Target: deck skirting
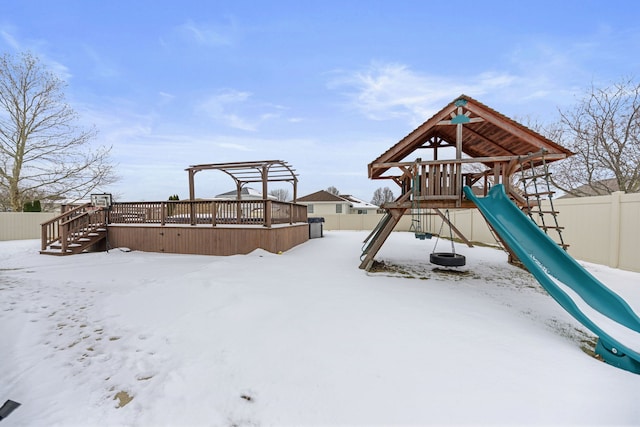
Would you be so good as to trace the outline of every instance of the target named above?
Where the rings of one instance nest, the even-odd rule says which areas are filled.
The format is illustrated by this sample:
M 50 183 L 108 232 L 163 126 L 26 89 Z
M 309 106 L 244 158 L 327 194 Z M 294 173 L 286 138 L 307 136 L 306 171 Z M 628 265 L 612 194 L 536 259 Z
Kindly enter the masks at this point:
M 112 248 L 121 248 L 125 247 L 136 251 L 226 256 L 240 254 L 247 254 L 257 249 L 262 249 L 272 253 L 284 252 L 302 243 L 306 242 L 309 238 L 309 225 L 305 222 L 296 224 L 276 226 L 269 228 L 261 226 L 232 226 L 228 227 L 220 226 L 216 227 L 204 226 L 156 226 L 147 224 L 141 225 L 128 224 L 124 225 L 112 224 L 108 225 L 108 246 Z

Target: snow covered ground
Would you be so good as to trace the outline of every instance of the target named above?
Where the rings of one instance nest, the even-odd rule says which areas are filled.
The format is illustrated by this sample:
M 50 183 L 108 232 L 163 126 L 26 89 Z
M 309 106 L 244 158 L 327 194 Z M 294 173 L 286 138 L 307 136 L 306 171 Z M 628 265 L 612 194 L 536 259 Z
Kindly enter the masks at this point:
M 456 246 L 468 259 L 461 275 L 435 269 L 428 260 L 434 241 L 419 241 L 410 233 L 393 233 L 376 258 L 388 264 L 388 271 L 368 273 L 358 269 L 360 249 L 366 232 L 325 232 L 325 238 L 312 240 L 279 256 L 259 250 L 245 256 L 219 257 L 113 251 L 66 257 L 39 256 L 39 241 L 0 242 L 0 405 L 8 398 L 23 404 L 1 423 L 2 427 L 73 425 L 189 426 L 470 424 L 495 425 L 623 425 L 640 424 L 640 376 L 607 365 L 586 354 L 581 347 L 593 348 L 593 336 L 561 309 L 528 273 L 506 263 L 506 254 L 492 248 Z M 584 263 L 587 269 L 640 312 L 640 274 Z

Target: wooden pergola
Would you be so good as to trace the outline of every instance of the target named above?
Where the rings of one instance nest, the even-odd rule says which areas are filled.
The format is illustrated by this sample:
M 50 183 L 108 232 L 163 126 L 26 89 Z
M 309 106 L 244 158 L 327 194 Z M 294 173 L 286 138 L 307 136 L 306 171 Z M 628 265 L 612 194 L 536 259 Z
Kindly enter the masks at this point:
M 295 171 L 287 162 L 280 160 L 264 160 L 257 161 L 203 164 L 189 166 L 186 170 L 189 175 L 189 200 L 195 200 L 195 182 L 194 178 L 196 173 L 205 170 L 219 170 L 231 177 L 236 184 L 237 198 L 240 199 L 243 186 L 250 183 L 261 183 L 262 195 L 266 200 L 268 193 L 268 182 L 286 182 L 291 183 L 293 190 L 293 198 L 292 202 L 296 204 L 297 196 L 297 188 L 298 176 Z

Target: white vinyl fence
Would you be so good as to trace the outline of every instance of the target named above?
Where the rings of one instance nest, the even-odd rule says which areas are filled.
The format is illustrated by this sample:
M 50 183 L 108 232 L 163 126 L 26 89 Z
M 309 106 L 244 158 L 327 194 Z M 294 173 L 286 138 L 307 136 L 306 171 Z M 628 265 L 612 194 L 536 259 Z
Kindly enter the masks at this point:
M 559 199 L 553 201 L 555 210 L 559 211 L 558 220 L 560 226 L 565 228 L 562 232 L 564 243 L 569 244 L 568 253 L 577 259 L 631 271 L 640 272 L 640 251 L 638 247 L 640 240 L 640 193 L 628 194 L 620 192 L 605 196 Z M 483 218 L 476 209 L 450 210 L 451 221 L 469 240 L 490 244 L 497 243 Z M 372 230 L 383 215 L 322 215 L 325 219 L 324 230 Z M 428 230 L 433 233 L 439 233 L 441 221 L 438 216 L 432 216 L 426 223 Z M 411 224 L 411 215 L 405 215 L 395 230 L 400 231 L 409 231 Z M 557 233 L 549 231 L 549 236 L 557 240 Z M 442 233 L 448 236 L 450 230 L 445 226 Z
M 577 259 L 631 271 L 640 272 L 640 251 L 637 246 L 640 241 L 640 193 L 626 194 L 618 192 L 607 196 L 561 199 L 554 200 L 554 208 L 560 212 L 558 216 L 559 225 L 566 228 L 562 231 L 564 242 L 569 245 L 568 252 Z M 36 239 L 40 238 L 40 224 L 54 217 L 55 213 L 12 213 L 0 212 L 0 241 L 5 240 Z M 450 211 L 451 221 L 469 240 L 491 244 L 497 243 L 477 209 Z M 372 230 L 382 218 L 382 214 L 370 215 L 334 215 L 325 215 L 324 230 Z M 435 214 L 426 221 L 428 232 L 439 233 L 441 221 Z M 405 215 L 396 228 L 396 231 L 410 231 L 411 215 Z M 442 234 L 449 234 L 446 226 Z M 557 238 L 551 232 L 550 237 Z
M 0 241 L 12 240 L 39 239 L 41 235 L 41 229 L 40 224 L 53 218 L 58 214 L 52 213 L 32 212 L 28 213 L 0 212 Z

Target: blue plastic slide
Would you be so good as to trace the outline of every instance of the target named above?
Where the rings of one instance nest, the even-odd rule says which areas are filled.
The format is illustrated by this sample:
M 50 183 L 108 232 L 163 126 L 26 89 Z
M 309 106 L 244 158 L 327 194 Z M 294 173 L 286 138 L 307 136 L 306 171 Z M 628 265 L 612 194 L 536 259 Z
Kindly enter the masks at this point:
M 502 184 L 494 185 L 486 197 L 477 197 L 468 186 L 464 188 L 466 199 L 473 201 L 487 221 L 503 241 L 534 276 L 549 294 L 572 316 L 599 337 L 595 352 L 607 363 L 632 372 L 640 374 L 640 354 L 637 346 L 633 349 L 621 342 L 640 333 L 640 318 L 623 299 L 595 278 L 545 233 L 508 198 Z

